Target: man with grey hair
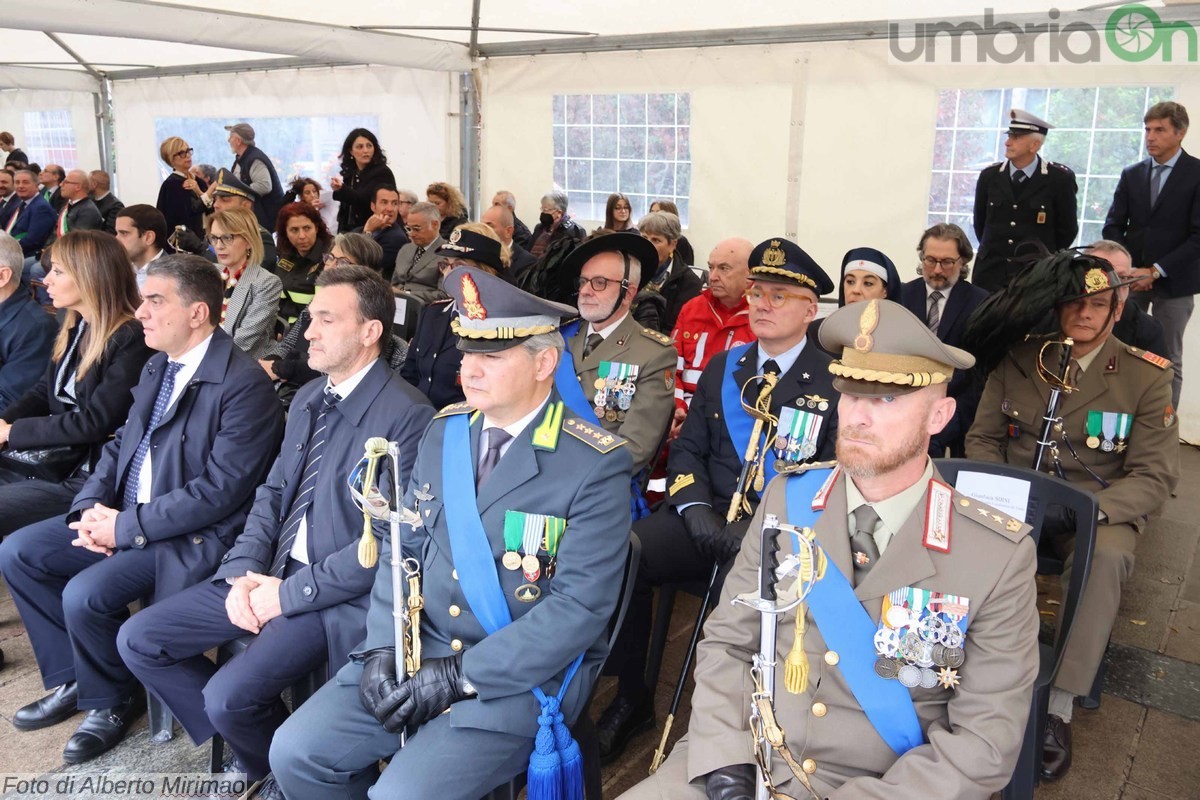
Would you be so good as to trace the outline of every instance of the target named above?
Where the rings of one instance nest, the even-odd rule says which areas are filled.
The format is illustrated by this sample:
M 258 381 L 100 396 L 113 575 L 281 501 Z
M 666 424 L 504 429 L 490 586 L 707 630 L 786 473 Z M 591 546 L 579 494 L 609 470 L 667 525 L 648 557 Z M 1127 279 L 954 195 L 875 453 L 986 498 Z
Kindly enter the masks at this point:
M 115 234 L 115 221 L 118 214 L 126 205 L 111 193 L 111 179 L 109 173 L 103 170 L 93 170 L 89 175 L 91 183 L 91 198 L 96 205 L 104 219 L 103 229 L 110 233 Z
M 20 283 L 24 258 L 20 244 L 6 233 L 0 232 L 0 413 L 24 394 L 36 382 L 46 368 L 56 331 L 55 319 L 42 310 Z
M 519 283 L 522 274 L 530 267 L 537 263 L 537 259 L 515 240 L 515 217 L 507 206 L 494 204 L 483 213 L 480 220 L 494 231 L 503 245 L 509 247 L 510 257 L 508 273 L 512 281 Z
M 441 215 L 436 205 L 426 201 L 413 203 L 408 212 L 408 218 L 404 227 L 410 241 L 401 248 L 396 258 L 391 282 L 395 293 L 407 293 L 426 303 L 442 297 L 437 251 L 444 241 L 439 234 Z
M 1019 247 L 1026 241 L 1039 241 L 1052 252 L 1070 246 L 1078 232 L 1077 203 L 1077 186 L 1074 173 L 1068 167 L 1045 160 L 1038 154 L 1052 125 L 1027 111 L 1013 108 L 1010 112 L 1010 122 L 1005 143 L 1005 160 L 993 164 L 982 171 L 977 182 L 974 210 L 974 229 L 980 245 L 975 271 L 975 283 L 989 292 L 995 292 L 1007 285 L 1009 279 L 1020 270 L 1020 264 L 1013 261 Z
M 513 240 L 525 250 L 529 250 L 532 243 L 532 235 L 526 224 L 516 216 L 516 199 L 514 194 L 507 190 L 500 190 L 495 193 L 491 203 L 492 207 L 502 206 L 508 209 L 513 215 L 513 225 L 514 229 Z
M 1119 320 L 1115 323 L 1112 335 L 1120 341 L 1162 356 L 1166 351 L 1166 343 L 1162 324 L 1136 303 L 1125 302 L 1123 312 Z M 1111 264 L 1121 280 L 1128 280 L 1136 276 L 1129 251 L 1118 242 L 1102 239 L 1090 245 L 1084 253 L 1102 258 Z M 1117 290 L 1123 302 L 1127 299 L 1131 290 L 1127 285 Z
M 242 122 L 224 127 L 229 133 L 228 142 L 235 157 L 231 169 L 254 193 L 257 199 L 253 202 L 253 210 L 260 224 L 270 230 L 274 230 L 278 212 L 284 202 L 283 188 L 272 160 L 255 144 L 255 131 L 249 123 Z
M 539 222 L 532 232 L 532 241 L 529 250 L 539 260 L 547 259 L 552 246 L 565 239 L 570 240 L 575 244 L 583 241 L 586 236 L 585 230 L 568 215 L 568 197 L 566 192 L 559 189 L 555 189 L 542 196 Z

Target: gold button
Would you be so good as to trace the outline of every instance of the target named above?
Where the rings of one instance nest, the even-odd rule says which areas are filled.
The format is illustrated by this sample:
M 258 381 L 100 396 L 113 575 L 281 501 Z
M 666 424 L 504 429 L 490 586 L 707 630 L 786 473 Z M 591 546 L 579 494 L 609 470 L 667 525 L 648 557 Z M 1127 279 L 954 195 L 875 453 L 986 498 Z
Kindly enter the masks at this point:
M 449 608 L 449 612 L 452 617 L 456 617 L 460 616 L 461 612 L 461 608 L 456 605 L 451 605 Z
M 803 771 L 809 775 L 814 774 L 817 768 L 817 763 L 812 758 L 803 760 L 801 766 Z
M 827 714 L 827 706 L 823 703 L 817 702 L 812 705 L 812 714 L 818 718 L 823 717 Z
M 452 569 L 452 571 L 451 575 L 454 580 L 458 580 L 459 578 L 458 574 L 456 569 Z
M 835 666 L 840 662 L 840 657 L 837 652 L 830 650 L 825 653 L 824 659 L 827 664 L 831 666 Z
M 457 639 L 453 639 L 450 644 L 452 650 L 456 652 L 461 651 L 463 647 L 461 640 Z

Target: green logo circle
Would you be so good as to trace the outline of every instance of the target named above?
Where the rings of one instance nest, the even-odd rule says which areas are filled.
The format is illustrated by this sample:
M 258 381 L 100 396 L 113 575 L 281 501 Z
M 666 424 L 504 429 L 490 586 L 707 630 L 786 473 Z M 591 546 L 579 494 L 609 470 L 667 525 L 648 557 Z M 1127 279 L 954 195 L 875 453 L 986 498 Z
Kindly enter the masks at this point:
M 1121 59 L 1131 62 L 1142 62 L 1152 57 L 1159 50 L 1160 44 L 1158 28 L 1162 20 L 1153 9 L 1141 4 L 1132 4 L 1122 6 L 1114 11 L 1108 19 L 1105 32 L 1106 41 L 1110 49 Z

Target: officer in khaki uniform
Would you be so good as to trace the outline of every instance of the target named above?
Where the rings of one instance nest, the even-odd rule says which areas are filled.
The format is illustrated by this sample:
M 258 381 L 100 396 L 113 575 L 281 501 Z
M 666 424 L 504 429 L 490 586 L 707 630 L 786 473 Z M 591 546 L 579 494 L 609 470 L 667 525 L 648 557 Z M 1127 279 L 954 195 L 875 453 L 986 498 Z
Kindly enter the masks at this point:
M 637 323 L 629 312 L 639 288 L 643 266 L 657 264 L 657 254 L 648 240 L 628 232 L 595 237 L 576 248 L 563 263 L 565 273 L 577 276 L 579 321 L 562 329 L 568 344 L 556 383 L 567 404 L 590 423 L 596 420 L 603 428 L 624 438 L 633 458 L 635 475 L 649 465 L 656 455 L 673 413 L 677 353 L 667 336 Z M 580 392 L 568 385 L 565 375 L 568 368 L 574 368 Z
M 1119 278 L 1106 261 L 1094 257 L 1062 255 L 1052 273 L 1066 274 L 1067 285 L 1050 296 L 1037 285 L 1023 286 L 1010 302 L 1056 310 L 1061 331 L 1074 339 L 1071 379 L 1078 389 L 1062 397 L 1058 413 L 1063 423 L 1053 428 L 1052 439 L 1057 443 L 1058 463 L 1048 457 L 1044 462 L 1065 480 L 1096 495 L 1101 513 L 1090 575 L 1052 694 L 1042 777 L 1060 778 L 1070 765 L 1070 722 L 1073 697 L 1088 695 L 1118 612 L 1122 582 L 1133 573 L 1136 535 L 1145 527 L 1148 515 L 1163 505 L 1179 478 L 1178 420 L 1170 398 L 1173 372 L 1167 359 L 1125 344 L 1110 334 L 1123 309 Z M 990 375 L 966 442 L 967 457 L 1028 467 L 1032 464 L 1051 388 L 1037 374 L 1037 360 L 1043 340 L 1035 340 L 1013 347 Z M 972 320 L 991 338 L 1004 338 L 1003 332 L 986 318 Z M 1045 361 L 1052 370 L 1060 361 L 1059 348 L 1048 349 Z M 1064 588 L 1070 580 L 1070 559 L 1062 577 Z
M 774 754 L 771 778 L 780 791 L 797 798 L 986 798 L 1009 782 L 1027 721 L 1031 687 L 1038 668 L 1035 550 L 1025 525 L 954 491 L 942 481 L 927 454 L 928 441 L 953 415 L 954 401 L 945 391 L 954 370 L 972 366 L 970 353 L 942 344 L 907 308 L 885 300 L 870 300 L 841 308 L 826 320 L 820 333 L 822 347 L 842 356 L 829 365 L 839 392 L 838 469 L 810 476 L 805 466 L 770 483 L 699 646 L 690 730 L 658 772 L 625 797 L 724 800 L 753 796 L 756 769 L 748 716 L 755 684 L 750 665 L 760 646 L 758 613 L 731 601 L 740 594 L 758 592 L 761 528 L 768 514 L 799 525 L 812 506 L 815 539 L 828 558 L 827 568 L 803 607 L 806 631 L 798 634 L 794 609 L 778 618 L 775 713 L 797 768 Z M 806 685 L 789 686 L 787 663 L 805 655 L 809 668 Z M 814 614 L 816 592 L 839 589 L 836 601 Z M 793 482 L 821 477 L 815 491 Z

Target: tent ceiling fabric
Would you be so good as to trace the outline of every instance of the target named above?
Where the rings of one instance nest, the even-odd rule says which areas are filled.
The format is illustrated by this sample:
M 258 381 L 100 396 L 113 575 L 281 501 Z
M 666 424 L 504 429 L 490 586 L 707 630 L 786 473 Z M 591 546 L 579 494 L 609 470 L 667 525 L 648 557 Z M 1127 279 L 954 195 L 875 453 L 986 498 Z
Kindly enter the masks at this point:
M 6 3 L 0 26 L 0 88 L 68 88 L 80 86 L 76 79 L 38 75 L 42 70 L 84 71 L 39 32 L 52 31 L 91 64 L 114 77 L 145 77 L 157 69 L 261 61 L 274 68 L 280 56 L 296 57 L 302 65 L 361 63 L 447 71 L 469 70 L 471 62 L 465 44 L 470 41 L 473 0 L 443 0 L 437 3 L 388 0 L 356 0 L 351 9 L 323 0 L 204 0 L 42 0 Z M 735 7 L 709 0 L 605 0 L 603 5 L 552 0 L 480 0 L 478 43 L 486 56 L 490 45 L 498 56 L 528 52 L 541 42 L 553 42 L 559 51 L 589 40 L 602 48 L 605 37 L 652 37 L 656 35 L 733 31 L 742 26 L 793 28 L 861 23 L 872 21 L 980 17 L 995 0 L 861 0 L 855 3 L 831 4 L 746 0 Z M 1006 1 L 1002 14 L 1046 13 L 1042 0 Z M 1076 0 L 1055 4 L 1061 12 L 1097 5 Z M 703 40 L 696 36 L 680 39 L 690 44 Z M 17 71 L 11 67 L 28 67 L 39 72 Z M 1150 0 L 1149 6 L 1162 6 L 1162 0 Z

